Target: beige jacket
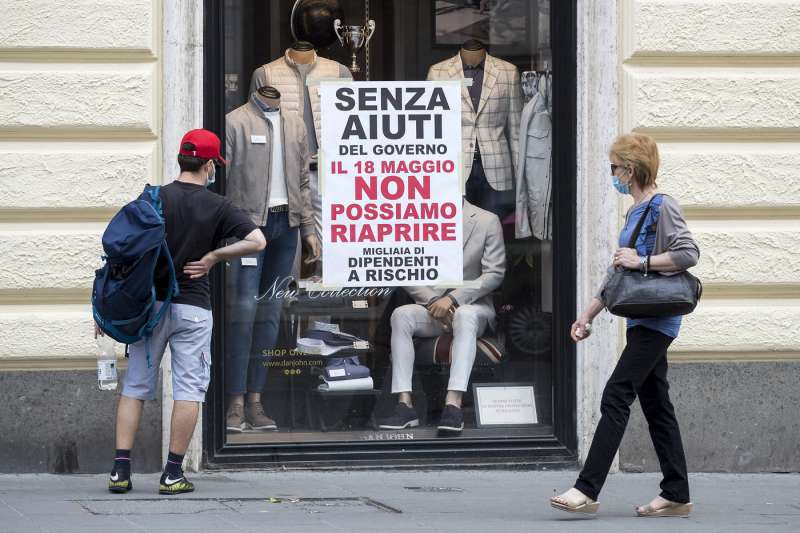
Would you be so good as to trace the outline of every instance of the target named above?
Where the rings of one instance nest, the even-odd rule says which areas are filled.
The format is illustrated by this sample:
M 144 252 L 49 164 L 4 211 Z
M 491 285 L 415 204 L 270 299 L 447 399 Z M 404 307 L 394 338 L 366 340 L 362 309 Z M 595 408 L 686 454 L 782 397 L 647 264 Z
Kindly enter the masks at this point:
M 520 75 L 513 64 L 487 54 L 485 59 L 483 82 L 478 109 L 474 109 L 467 87 L 462 85 L 462 126 L 463 180 L 469 176 L 475 150 L 474 144 L 477 137 L 483 166 L 487 180 L 493 189 L 502 191 L 514 189 L 514 174 L 517 167 L 519 147 L 519 131 L 522 106 Z M 460 53 L 451 58 L 431 66 L 427 76 L 428 81 L 464 79 L 463 67 Z
M 272 139 L 275 134 L 272 125 L 266 118 L 252 95 L 249 101 L 226 115 L 226 157 L 228 161 L 226 172 L 226 196 L 245 211 L 256 224 L 263 227 L 267 223 L 271 178 Z M 309 193 L 308 149 L 305 124 L 295 114 L 281 109 L 281 118 L 284 153 L 284 160 L 289 207 L 289 227 L 301 226 L 301 235 L 306 236 L 314 233 L 314 228 Z M 253 142 L 254 138 L 259 141 L 264 137 L 266 142 Z
M 288 111 L 294 111 L 302 121 L 304 114 L 304 88 L 302 78 L 295 63 L 290 56 L 288 49 L 283 56 L 255 70 L 251 78 L 250 90 L 251 94 L 263 86 L 271 86 L 277 89 L 281 94 L 281 106 Z M 320 57 L 315 55 L 308 75 L 309 87 L 309 96 L 317 141 L 318 146 L 321 141 L 320 137 L 321 129 L 321 112 L 319 88 L 318 81 L 325 79 L 345 79 L 352 80 L 352 75 L 347 67 L 335 61 Z
M 463 215 L 463 280 L 473 282 L 451 291 L 446 289 L 423 286 L 405 288 L 406 292 L 419 304 L 425 305 L 433 299 L 448 294 L 455 298 L 459 305 L 474 304 L 485 308 L 493 317 L 495 313 L 491 293 L 501 285 L 505 275 L 506 263 L 505 248 L 501 224 L 497 216 L 464 200 Z

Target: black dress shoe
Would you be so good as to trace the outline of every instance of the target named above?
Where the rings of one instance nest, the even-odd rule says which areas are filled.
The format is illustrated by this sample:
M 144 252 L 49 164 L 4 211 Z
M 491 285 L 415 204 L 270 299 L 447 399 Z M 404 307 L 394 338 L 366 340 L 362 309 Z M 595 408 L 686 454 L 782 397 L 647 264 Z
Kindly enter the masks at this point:
M 390 416 L 382 420 L 379 424 L 380 429 L 398 430 L 413 427 L 419 427 L 419 422 L 416 410 L 404 403 L 400 402 L 396 407 L 394 413 Z
M 438 430 L 442 432 L 453 433 L 460 433 L 464 427 L 464 421 L 462 409 L 449 404 L 445 406 L 445 407 L 442 413 L 438 427 Z

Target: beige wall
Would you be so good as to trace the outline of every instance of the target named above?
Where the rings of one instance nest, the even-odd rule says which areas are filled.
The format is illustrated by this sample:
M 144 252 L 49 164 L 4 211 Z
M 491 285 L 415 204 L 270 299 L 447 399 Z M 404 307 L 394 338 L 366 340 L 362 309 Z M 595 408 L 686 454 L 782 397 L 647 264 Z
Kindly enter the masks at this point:
M 725 361 L 800 360 L 800 337 L 796 332 L 800 319 L 800 3 L 796 0 L 620 0 L 620 129 L 646 132 L 658 139 L 662 154 L 660 181 L 663 190 L 678 198 L 701 247 L 701 259 L 696 271 L 705 284 L 705 295 L 696 313 L 688 317 L 670 358 L 674 361 Z
M 78 0 L 67 2 L 40 0 L 10 0 L 3 3 L 3 22 L 0 26 L 0 368 L 91 368 L 95 363 L 89 298 L 94 269 L 100 266 L 100 236 L 110 216 L 146 184 L 161 181 L 160 119 L 161 115 L 160 46 L 162 34 L 159 0 Z

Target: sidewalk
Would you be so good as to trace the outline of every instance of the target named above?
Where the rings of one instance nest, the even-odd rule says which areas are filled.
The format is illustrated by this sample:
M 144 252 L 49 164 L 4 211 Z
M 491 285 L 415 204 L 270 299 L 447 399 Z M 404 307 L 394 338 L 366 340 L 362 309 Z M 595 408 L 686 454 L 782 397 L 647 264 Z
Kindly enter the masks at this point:
M 134 491 L 124 496 L 114 496 L 105 490 L 106 476 L 0 475 L 0 532 L 42 531 L 63 532 L 253 532 L 481 532 L 503 533 L 553 531 L 647 532 L 706 531 L 725 532 L 800 531 L 800 474 L 757 475 L 692 474 L 691 479 L 695 511 L 690 519 L 645 519 L 633 517 L 634 505 L 646 503 L 657 493 L 659 477 L 651 474 L 619 474 L 610 476 L 602 496 L 599 517 L 586 519 L 550 509 L 546 498 L 569 487 L 575 476 L 574 472 L 474 471 L 248 472 L 218 472 L 189 476 L 198 485 L 196 493 L 168 498 L 157 495 L 158 474 L 134 475 Z

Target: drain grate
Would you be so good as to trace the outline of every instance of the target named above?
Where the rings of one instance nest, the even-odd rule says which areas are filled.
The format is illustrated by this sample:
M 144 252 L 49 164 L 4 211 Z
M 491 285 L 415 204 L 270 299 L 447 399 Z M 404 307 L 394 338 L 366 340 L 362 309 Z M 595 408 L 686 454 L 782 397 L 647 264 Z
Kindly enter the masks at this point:
M 404 489 L 415 492 L 426 493 L 461 493 L 466 492 L 462 489 L 457 487 L 423 487 L 407 486 L 409 487 L 404 487 Z
M 254 513 L 287 509 L 297 509 L 312 514 L 345 509 L 349 513 L 362 511 L 371 512 L 375 511 L 401 514 L 402 511 L 367 497 L 341 497 L 319 498 L 283 497 L 279 498 L 185 498 L 173 499 L 151 498 L 71 500 L 93 515 L 150 515 L 193 514 L 207 512 L 221 512 Z

